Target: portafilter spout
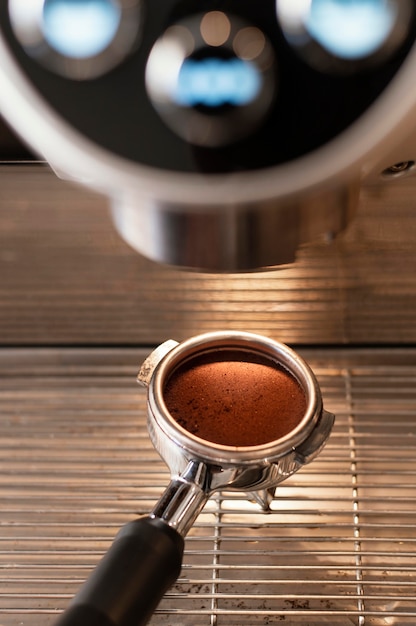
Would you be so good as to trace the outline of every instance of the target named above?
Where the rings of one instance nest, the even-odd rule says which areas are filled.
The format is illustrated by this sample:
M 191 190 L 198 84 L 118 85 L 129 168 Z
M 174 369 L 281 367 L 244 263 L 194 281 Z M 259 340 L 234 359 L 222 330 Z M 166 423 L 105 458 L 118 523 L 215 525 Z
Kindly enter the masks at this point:
M 148 388 L 148 430 L 154 446 L 170 468 L 171 482 L 149 516 L 128 523 L 118 534 L 112 546 L 58 622 L 58 626 L 142 626 L 147 623 L 160 600 L 180 574 L 185 537 L 213 492 L 224 489 L 247 492 L 267 510 L 276 486 L 316 456 L 325 444 L 334 422 L 334 416 L 323 409 L 319 385 L 309 366 L 287 346 L 256 334 L 226 331 L 199 335 L 181 343 L 169 340 L 152 352 L 142 365 L 137 380 Z

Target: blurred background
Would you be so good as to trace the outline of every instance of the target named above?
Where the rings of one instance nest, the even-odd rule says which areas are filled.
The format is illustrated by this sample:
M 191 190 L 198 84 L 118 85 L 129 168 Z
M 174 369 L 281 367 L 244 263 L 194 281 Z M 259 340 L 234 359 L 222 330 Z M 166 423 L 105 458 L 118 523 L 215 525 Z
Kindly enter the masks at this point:
M 151 346 L 170 336 L 180 340 L 197 333 L 218 329 L 239 329 L 262 333 L 284 342 L 301 345 L 408 345 L 416 342 L 416 209 L 414 205 L 416 183 L 413 177 L 380 178 L 380 182 L 363 189 L 356 218 L 346 232 L 333 241 L 320 241 L 302 248 L 295 263 L 273 271 L 245 274 L 205 274 L 185 272 L 148 261 L 132 250 L 116 233 L 107 211 L 106 200 L 98 195 L 57 179 L 48 166 L 35 160 L 3 123 L 0 128 L 0 341 L 4 346 L 66 345 Z

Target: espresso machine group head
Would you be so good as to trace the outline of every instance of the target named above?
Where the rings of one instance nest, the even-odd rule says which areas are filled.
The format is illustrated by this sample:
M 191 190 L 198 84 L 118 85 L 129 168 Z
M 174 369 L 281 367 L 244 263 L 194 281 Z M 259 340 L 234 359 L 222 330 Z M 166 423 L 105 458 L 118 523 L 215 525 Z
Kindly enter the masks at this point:
M 0 111 L 28 145 L 52 166 L 59 176 L 85 185 L 109 197 L 114 222 L 122 237 L 135 249 L 157 262 L 214 272 L 250 271 L 293 262 L 299 246 L 320 237 L 332 238 L 346 227 L 355 212 L 360 187 L 386 173 L 411 172 L 416 156 L 416 11 L 411 0 L 219 0 L 7 0 L 0 4 Z

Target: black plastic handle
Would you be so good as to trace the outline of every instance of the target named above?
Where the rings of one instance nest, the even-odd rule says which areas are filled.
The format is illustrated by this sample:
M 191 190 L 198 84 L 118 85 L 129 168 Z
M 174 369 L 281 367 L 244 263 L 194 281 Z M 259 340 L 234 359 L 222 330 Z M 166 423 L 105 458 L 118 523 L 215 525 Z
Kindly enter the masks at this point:
M 142 626 L 147 623 L 163 595 L 176 580 L 181 570 L 184 542 L 182 536 L 160 519 L 146 517 L 131 522 L 124 526 L 116 537 L 112 546 L 75 597 L 69 607 L 58 620 L 56 626 Z

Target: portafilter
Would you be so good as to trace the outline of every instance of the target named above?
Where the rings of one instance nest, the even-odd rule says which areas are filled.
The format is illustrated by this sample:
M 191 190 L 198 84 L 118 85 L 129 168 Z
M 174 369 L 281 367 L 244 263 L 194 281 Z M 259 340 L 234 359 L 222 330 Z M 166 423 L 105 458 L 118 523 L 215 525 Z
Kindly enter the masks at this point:
M 59 621 L 57 626 L 139 626 L 146 624 L 163 595 L 176 580 L 181 568 L 185 537 L 211 495 L 218 490 L 244 491 L 267 511 L 277 485 L 315 457 L 326 443 L 335 418 L 323 408 L 320 389 L 314 374 L 301 357 L 285 345 L 256 334 L 225 331 L 199 335 L 181 343 L 169 339 L 152 352 L 140 369 L 138 381 L 147 387 L 148 429 L 153 445 L 170 468 L 172 480 L 151 513 L 124 526 L 109 550 Z

